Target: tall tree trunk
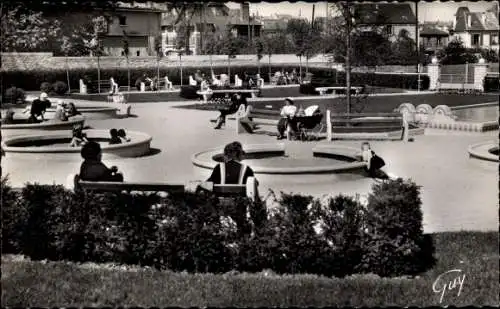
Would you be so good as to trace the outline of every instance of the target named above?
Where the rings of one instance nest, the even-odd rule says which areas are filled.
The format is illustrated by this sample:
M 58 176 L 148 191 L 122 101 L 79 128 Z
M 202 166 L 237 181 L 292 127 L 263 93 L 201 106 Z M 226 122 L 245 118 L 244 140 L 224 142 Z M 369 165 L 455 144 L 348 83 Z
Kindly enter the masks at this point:
M 299 81 L 302 81 L 302 63 L 301 59 L 302 61 L 302 57 L 300 54 L 299 59 Z
M 98 52 L 97 57 L 97 61 L 98 75 L 98 79 L 97 83 L 98 89 L 98 93 L 102 92 L 101 91 L 100 86 L 100 57 Z
M 261 67 L 260 63 L 261 63 L 258 55 L 257 57 L 257 61 L 258 71 L 259 76 L 261 72 Z
M 213 71 L 213 61 L 212 54 L 211 52 L 209 56 L 210 62 L 211 71 Z
M 231 75 L 230 68 L 231 64 L 230 59 L 230 55 L 228 55 L 228 69 L 229 83 L 231 83 Z
M 183 56 L 179 55 L 179 59 L 180 73 L 180 84 L 182 88 L 183 85 L 183 72 L 182 61 L 182 57 Z
M 308 66 L 309 56 L 306 55 L 306 75 L 308 72 Z
M 157 81 L 156 90 L 159 91 L 160 89 L 160 67 L 159 62 L 160 64 L 160 59 L 161 58 L 157 57 Z
M 268 58 L 268 65 L 269 69 L 268 74 L 269 78 L 269 82 L 271 82 L 272 75 L 271 68 L 271 56 L 269 53 Z
M 130 70 L 129 58 L 127 54 L 126 58 L 127 66 L 127 71 L 128 87 L 128 92 L 130 92 L 131 77 Z
M 68 89 L 68 93 L 71 94 L 70 78 L 69 71 L 69 66 L 68 57 L 66 54 L 66 73 Z
M 345 67 L 346 75 L 346 86 L 347 110 L 347 114 L 350 114 L 351 110 L 351 61 L 350 57 L 351 53 L 351 32 L 352 24 L 349 1 L 346 5 L 347 6 L 346 13 L 347 28 L 346 45 L 347 46 L 346 50 L 346 69 Z

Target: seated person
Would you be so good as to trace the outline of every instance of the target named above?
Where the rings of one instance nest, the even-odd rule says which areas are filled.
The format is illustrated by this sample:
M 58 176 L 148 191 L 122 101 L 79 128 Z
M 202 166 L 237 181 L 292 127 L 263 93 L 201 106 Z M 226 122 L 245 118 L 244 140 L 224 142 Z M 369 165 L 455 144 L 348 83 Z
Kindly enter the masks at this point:
M 41 117 L 42 121 L 44 120 L 44 112 L 45 114 L 47 108 L 51 107 L 51 103 L 48 99 L 48 97 L 47 93 L 43 92 L 40 95 L 39 99 L 36 99 L 32 102 L 30 110 L 30 119 L 34 122 L 39 118 L 37 117 Z
M 380 169 L 385 165 L 385 163 L 382 158 L 376 155 L 374 151 L 371 148 L 370 144 L 367 142 L 363 142 L 361 146 L 361 153 L 362 161 L 367 162 L 367 167 L 366 165 L 365 170 L 369 176 L 373 178 L 387 179 L 390 177 Z
M 246 184 L 248 177 L 254 177 L 254 173 L 251 168 L 239 162 L 243 159 L 244 152 L 241 143 L 235 141 L 225 146 L 224 151 L 224 162 L 217 165 L 214 169 L 211 176 L 206 180 L 215 184 Z
M 84 134 L 81 127 L 75 127 L 73 130 L 72 139 L 70 143 L 71 148 L 72 147 L 76 147 L 84 145 L 89 142 L 85 133 Z
M 200 70 L 197 70 L 194 76 L 194 80 L 198 83 L 196 84 L 200 84 L 203 79 L 203 77 Z
M 240 93 L 235 93 L 231 98 L 231 104 L 228 109 L 220 109 L 220 114 L 218 118 L 217 119 L 216 125 L 213 129 L 220 129 L 223 124 L 225 124 L 225 120 L 227 115 L 233 114 L 237 112 L 238 109 L 241 104 L 244 104 L 246 109 L 247 103 L 248 105 L 246 98 L 241 95 Z
M 59 100 L 56 106 L 56 109 L 54 117 L 54 121 L 68 121 L 68 118 L 65 111 L 62 100 Z
M 123 182 L 123 175 L 119 173 L 117 167 L 113 166 L 110 168 L 106 167 L 101 161 L 102 157 L 102 153 L 100 145 L 97 142 L 91 141 L 82 146 L 81 155 L 84 160 L 80 168 L 79 176 L 81 180 L 88 181 L 104 181 Z
M 293 122 L 291 121 L 295 115 L 297 110 L 296 106 L 294 104 L 293 100 L 290 98 L 286 98 L 285 101 L 285 105 L 281 110 L 280 114 L 281 118 L 278 123 L 278 131 L 279 135 L 278 135 L 277 139 L 281 139 L 285 138 L 285 132 L 289 126 L 291 126 L 293 130 Z
M 146 81 L 147 77 L 145 73 L 142 76 L 137 79 L 135 85 L 138 91 L 141 91 L 141 83 L 146 83 Z
M 110 139 L 109 143 L 110 145 L 117 144 L 121 144 L 122 142 L 119 136 L 118 137 L 118 133 L 117 129 L 114 128 L 109 131 L 110 135 Z
M 1 120 L 1 123 L 4 124 L 13 124 L 14 122 L 14 116 L 15 112 L 13 110 L 9 109 L 6 113 L 5 117 Z
M 76 108 L 75 104 L 72 102 L 71 102 L 67 105 L 66 110 L 66 114 L 68 117 L 72 117 L 77 115 L 81 115 L 81 114 Z
M 152 79 L 148 77 L 146 77 L 144 83 L 145 81 L 146 91 L 148 88 L 152 91 L 154 91 L 154 83 L 153 79 Z
M 120 129 L 117 131 L 117 135 L 120 139 L 122 143 L 129 142 L 130 140 L 131 139 L 126 136 L 126 133 L 124 129 Z

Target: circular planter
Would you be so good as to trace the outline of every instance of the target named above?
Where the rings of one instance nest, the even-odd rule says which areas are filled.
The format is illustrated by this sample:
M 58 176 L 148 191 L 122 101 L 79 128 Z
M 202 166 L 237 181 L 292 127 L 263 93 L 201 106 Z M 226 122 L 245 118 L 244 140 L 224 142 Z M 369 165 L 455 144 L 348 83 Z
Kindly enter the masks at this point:
M 77 106 L 77 110 L 88 120 L 100 120 L 107 119 L 118 118 L 117 113 L 118 109 L 116 107 L 104 106 Z M 48 108 L 44 116 L 48 119 L 54 118 L 56 108 L 50 107 L 52 108 Z
M 498 143 L 496 144 L 492 141 L 487 141 L 489 142 L 485 142 L 476 144 L 469 146 L 468 150 L 470 157 L 476 158 L 482 160 L 496 162 L 500 162 L 499 156 L 498 154 L 499 148 Z
M 70 147 L 71 135 L 71 131 L 65 133 L 60 132 L 43 135 L 36 135 L 20 136 L 4 139 L 2 146 L 6 154 L 39 154 L 62 153 L 80 156 L 81 147 Z M 111 145 L 108 144 L 109 138 L 109 131 L 105 130 L 86 130 L 87 139 L 101 142 L 102 154 L 113 157 L 137 157 L 145 155 L 150 152 L 150 145 L 152 137 L 144 133 L 131 131 L 127 132 L 127 136 L 130 138 L 130 142 Z
M 1 128 L 3 137 L 15 136 L 20 135 L 27 135 L 40 134 L 41 132 L 60 131 L 66 131 L 70 132 L 75 125 L 84 126 L 85 117 L 80 116 L 72 117 L 67 121 L 58 121 L 48 120 L 40 123 L 22 124 L 2 124 Z
M 355 154 L 357 149 L 335 148 L 317 148 L 313 149 L 313 156 L 308 159 L 310 164 L 304 165 L 300 165 L 300 161 L 285 156 L 285 148 L 284 144 L 263 144 L 259 145 L 244 145 L 245 155 L 245 160 L 253 160 L 249 165 L 256 174 L 312 174 L 333 173 L 351 171 L 360 171 L 365 167 L 365 163 L 359 161 Z M 192 156 L 192 163 L 196 166 L 207 169 L 212 169 L 222 160 L 223 147 L 211 149 L 197 153 Z M 273 160 L 277 158 L 287 160 L 286 166 L 276 166 L 280 164 L 264 164 L 260 165 L 258 161 L 269 159 Z

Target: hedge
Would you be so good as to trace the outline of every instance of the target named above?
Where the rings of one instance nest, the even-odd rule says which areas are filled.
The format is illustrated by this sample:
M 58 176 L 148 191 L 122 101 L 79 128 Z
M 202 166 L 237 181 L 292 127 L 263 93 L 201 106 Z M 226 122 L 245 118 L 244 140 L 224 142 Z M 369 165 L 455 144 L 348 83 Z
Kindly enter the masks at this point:
M 484 79 L 483 83 L 484 91 L 487 92 L 496 92 L 500 91 L 500 78 L 498 77 L 490 76 L 486 76 Z
M 165 197 L 149 194 L 70 192 L 61 186 L 28 184 L 20 192 L 11 190 L 4 178 L 2 184 L 2 253 L 22 254 L 34 259 L 105 262 L 146 266 L 177 271 L 218 273 L 232 270 L 254 272 L 269 269 L 277 273 L 307 273 L 341 277 L 354 273 L 371 272 L 386 276 L 411 275 L 425 271 L 434 265 L 433 248 L 422 231 L 422 218 L 419 188 L 413 182 L 400 180 L 376 183 L 365 207 L 357 198 L 341 195 L 322 201 L 309 196 L 294 194 L 284 194 L 270 212 L 260 203 L 253 203 L 243 197 L 228 203 L 205 193 L 187 193 Z M 250 216 L 237 216 L 237 209 L 250 209 Z
M 197 93 L 200 89 L 199 85 L 195 86 L 188 85 L 184 86 L 181 86 L 179 96 L 186 99 L 197 99 L 200 97 Z M 247 89 L 249 88 L 240 87 L 220 86 L 215 86 L 213 85 L 209 87 L 213 90 L 225 89 L 240 90 Z M 247 98 L 250 98 L 252 94 L 248 93 L 241 94 Z
M 30 91 L 36 91 L 40 90 L 40 85 L 44 82 L 53 83 L 57 81 L 67 81 L 66 71 L 63 69 L 55 69 L 50 71 L 32 70 L 34 71 L 9 71 L 3 72 L 3 81 L 4 85 L 11 85 Z M 92 81 L 97 81 L 97 68 L 93 69 L 73 69 L 69 71 L 70 85 L 72 89 L 79 89 L 79 80 L 87 77 Z M 102 69 L 100 73 L 101 80 L 109 80 L 112 76 L 121 87 L 127 85 L 128 77 L 127 69 L 121 68 L 115 69 Z M 194 75 L 198 69 L 207 76 L 211 76 L 211 70 L 210 66 L 183 66 L 183 85 L 189 85 L 189 75 Z M 136 80 L 142 77 L 144 73 L 148 76 L 152 78 L 157 76 L 157 67 L 150 67 L 148 68 L 137 68 L 131 69 L 131 87 L 133 87 Z M 175 85 L 181 85 L 180 68 L 170 68 L 166 69 L 160 69 L 160 77 L 168 76 L 170 81 Z M 231 66 L 231 79 L 234 83 L 234 74 L 238 74 L 241 78 L 245 72 L 252 75 L 257 73 L 257 66 Z M 283 70 L 290 72 L 294 69 L 298 72 L 298 66 L 290 66 L 276 65 L 271 67 L 271 71 Z M 261 77 L 267 82 L 269 82 L 268 66 L 261 66 Z M 215 74 L 227 73 L 227 67 L 213 67 Z
M 364 86 L 368 85 L 372 86 L 407 89 L 418 89 L 418 74 L 391 74 L 369 73 L 365 73 L 351 72 L 351 84 L 354 86 Z M 345 72 L 330 72 L 320 69 L 313 70 L 310 70 L 313 75 L 309 84 L 302 84 L 300 90 L 302 94 L 319 94 L 314 90 L 316 87 L 331 86 L 346 86 L 346 81 Z M 426 74 L 420 74 L 420 90 L 425 90 L 429 88 L 430 80 Z

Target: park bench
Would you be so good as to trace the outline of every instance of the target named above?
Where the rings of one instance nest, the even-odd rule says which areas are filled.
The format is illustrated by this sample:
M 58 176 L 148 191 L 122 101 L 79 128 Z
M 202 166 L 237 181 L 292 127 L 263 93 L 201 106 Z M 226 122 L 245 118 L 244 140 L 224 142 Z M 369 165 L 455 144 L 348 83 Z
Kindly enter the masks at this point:
M 459 83 L 440 83 L 438 89 L 439 93 L 474 93 L 478 91 L 479 90 L 475 89 L 475 85 L 473 84 Z
M 277 126 L 278 122 L 281 117 L 279 111 L 262 109 L 254 109 L 250 106 L 248 106 L 245 113 L 236 118 L 237 122 L 237 134 L 245 133 L 254 133 L 254 125 L 264 125 Z M 289 127 L 286 132 L 289 133 L 290 129 Z M 251 118 L 252 120 L 248 119 Z
M 159 192 L 166 192 L 170 194 L 178 194 L 186 192 L 186 186 L 183 184 L 161 183 L 133 182 L 109 182 L 83 181 L 80 179 L 78 174 L 74 175 L 70 175 L 69 178 L 72 182 L 71 188 L 76 191 L 78 190 L 104 192 Z M 256 200 L 257 188 L 256 182 L 254 177 L 249 177 L 247 180 L 247 184 L 243 185 L 214 184 L 210 182 L 201 182 L 200 186 L 205 189 L 212 192 L 218 196 L 223 197 L 228 197 L 247 196 L 252 200 Z
M 402 131 L 401 139 L 407 139 L 408 125 L 407 121 L 404 121 L 403 115 L 399 113 L 374 113 L 352 114 L 332 114 L 328 109 L 327 114 L 327 134 L 330 139 L 336 133 L 341 134 L 345 133 L 356 134 L 367 134 L 367 138 L 371 133 L 391 133 L 399 131 Z
M 218 89 L 212 90 L 213 89 L 201 91 L 201 90 L 195 92 L 203 98 L 203 103 L 227 103 L 230 99 L 233 94 L 239 93 L 243 95 L 248 94 L 253 98 L 258 97 L 256 96 L 260 93 L 260 89 Z
M 314 89 L 321 94 L 319 95 L 326 95 L 328 91 L 330 91 L 331 90 L 333 94 L 337 94 L 335 93 L 339 90 L 347 91 L 347 87 L 341 86 L 327 86 L 323 87 L 318 87 Z M 351 87 L 351 91 L 354 91 L 357 96 L 362 91 L 363 87 Z

